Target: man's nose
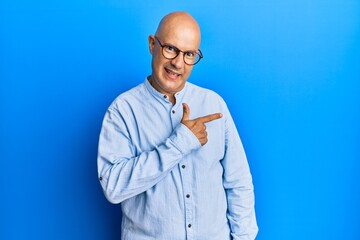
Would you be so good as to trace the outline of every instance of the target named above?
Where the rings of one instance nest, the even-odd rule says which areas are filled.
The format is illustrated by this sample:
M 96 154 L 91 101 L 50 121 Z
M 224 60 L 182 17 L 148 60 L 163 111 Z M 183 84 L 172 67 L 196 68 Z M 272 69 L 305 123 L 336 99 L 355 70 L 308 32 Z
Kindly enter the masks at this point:
M 179 52 L 178 56 L 175 58 L 171 60 L 171 64 L 178 69 L 181 69 L 184 65 L 185 64 L 183 58 L 183 54 L 185 53 Z

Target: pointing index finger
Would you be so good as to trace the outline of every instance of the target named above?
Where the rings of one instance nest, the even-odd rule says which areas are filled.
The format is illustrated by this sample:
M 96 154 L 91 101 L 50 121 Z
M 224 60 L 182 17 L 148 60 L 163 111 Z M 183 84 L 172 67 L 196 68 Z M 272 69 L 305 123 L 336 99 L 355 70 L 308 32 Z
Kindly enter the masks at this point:
M 222 117 L 222 114 L 220 113 L 213 113 L 215 114 L 211 114 L 201 117 L 200 117 L 196 119 L 203 123 L 211 122 L 212 121 L 218 119 Z

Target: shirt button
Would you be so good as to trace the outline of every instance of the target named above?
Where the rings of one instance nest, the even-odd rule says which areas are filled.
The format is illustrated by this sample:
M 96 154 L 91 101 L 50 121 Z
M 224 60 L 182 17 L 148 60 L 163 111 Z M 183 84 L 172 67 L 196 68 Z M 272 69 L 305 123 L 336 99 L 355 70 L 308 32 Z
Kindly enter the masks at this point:
M 184 169 L 185 169 L 185 165 L 180 166 Z
M 173 115 L 175 112 L 175 110 L 172 110 Z
M 190 224 L 188 224 L 188 226 L 190 229 L 192 225 Z
M 165 98 L 167 98 L 167 95 L 162 96 Z
M 190 198 L 190 195 L 188 194 L 185 196 L 188 198 Z
M 101 177 L 99 177 L 99 179 L 101 182 L 103 178 Z

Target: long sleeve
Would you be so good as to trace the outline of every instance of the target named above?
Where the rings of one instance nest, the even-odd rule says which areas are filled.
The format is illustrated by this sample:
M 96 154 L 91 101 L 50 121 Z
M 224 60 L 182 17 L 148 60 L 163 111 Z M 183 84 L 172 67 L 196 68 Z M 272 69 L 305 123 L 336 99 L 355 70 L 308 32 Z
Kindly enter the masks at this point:
M 100 182 L 106 197 L 111 203 L 119 203 L 149 189 L 162 180 L 183 157 L 192 151 L 201 147 L 200 143 L 187 127 L 180 123 L 175 128 L 169 137 L 157 146 L 153 146 L 153 150 L 138 153 L 132 141 L 127 124 L 126 115 L 122 115 L 118 110 L 109 108 L 105 115 L 99 140 L 98 159 L 98 170 Z
M 225 108 L 226 110 L 225 114 L 226 136 L 225 156 L 222 162 L 224 170 L 223 179 L 223 183 L 227 198 L 228 208 L 227 216 L 230 224 L 231 234 L 233 240 L 254 240 L 258 231 L 255 214 L 254 205 L 254 195 L 252 178 L 246 156 L 244 151 L 243 146 L 231 116 L 227 108 Z

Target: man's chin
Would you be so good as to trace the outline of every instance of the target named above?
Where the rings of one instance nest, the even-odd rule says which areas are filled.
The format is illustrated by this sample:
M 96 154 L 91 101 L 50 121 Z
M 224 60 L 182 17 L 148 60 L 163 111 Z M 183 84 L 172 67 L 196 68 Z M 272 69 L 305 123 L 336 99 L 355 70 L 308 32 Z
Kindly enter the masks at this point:
M 180 84 L 170 84 L 166 86 L 165 85 L 164 89 L 166 92 L 174 94 L 182 90 L 184 86 L 184 84 L 178 85 Z

